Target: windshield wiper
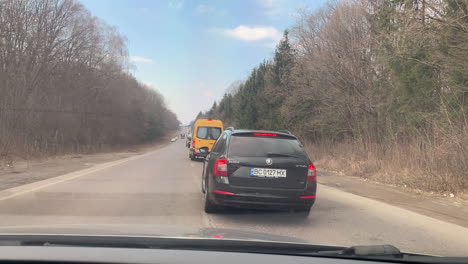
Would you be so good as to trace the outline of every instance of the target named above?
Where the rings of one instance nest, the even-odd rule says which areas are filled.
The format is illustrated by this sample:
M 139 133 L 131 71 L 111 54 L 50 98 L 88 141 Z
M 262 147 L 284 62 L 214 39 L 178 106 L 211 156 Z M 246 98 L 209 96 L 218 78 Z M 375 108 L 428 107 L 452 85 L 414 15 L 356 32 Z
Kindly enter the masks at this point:
M 444 257 L 425 255 L 410 253 L 403 253 L 397 248 L 391 245 L 371 245 L 369 246 L 354 246 L 342 249 L 327 251 L 329 250 L 315 252 L 308 254 L 309 256 L 328 257 L 335 257 L 355 259 L 367 259 L 385 261 L 396 261 L 400 263 L 414 263 L 418 262 L 423 263 L 444 263 L 457 264 L 462 263 L 466 264 L 468 262 L 468 258 L 462 257 Z
M 280 153 L 276 153 L 268 152 L 267 155 L 269 157 L 291 157 L 301 159 L 302 159 L 304 158 L 288 154 Z
M 324 255 L 322 254 L 333 256 L 361 256 L 365 257 L 374 256 L 383 256 L 402 257 L 403 255 L 398 248 L 391 245 L 373 245 L 369 246 L 354 246 L 346 248 L 340 250 L 328 251 L 321 251 L 316 254 Z

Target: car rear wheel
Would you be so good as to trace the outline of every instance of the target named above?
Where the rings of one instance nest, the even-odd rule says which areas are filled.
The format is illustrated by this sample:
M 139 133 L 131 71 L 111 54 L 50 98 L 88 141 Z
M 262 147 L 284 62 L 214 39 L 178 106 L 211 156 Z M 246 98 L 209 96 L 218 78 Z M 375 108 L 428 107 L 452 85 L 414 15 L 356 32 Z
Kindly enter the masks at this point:
M 293 210 L 299 213 L 304 215 L 305 217 L 309 216 L 311 209 L 312 206 L 304 206 L 304 207 L 297 209 Z
M 209 196 L 208 179 L 204 178 L 206 180 L 202 181 L 204 182 L 204 190 L 205 188 L 204 197 L 205 198 L 204 211 L 207 213 L 214 213 L 218 212 L 219 208 L 216 204 L 212 203 Z
M 206 213 L 214 213 L 218 212 L 219 209 L 217 205 L 213 204 L 209 199 L 207 194 L 205 197 L 205 201 L 204 210 Z
M 206 192 L 206 185 L 205 180 L 206 182 L 205 175 L 205 162 L 203 162 L 202 178 L 201 183 L 201 189 L 203 194 L 207 193 Z
M 304 214 L 304 213 L 308 215 L 310 213 L 311 207 L 312 206 L 304 206 L 302 207 L 297 207 L 289 208 L 288 212 L 292 214 L 295 213 L 300 213 Z

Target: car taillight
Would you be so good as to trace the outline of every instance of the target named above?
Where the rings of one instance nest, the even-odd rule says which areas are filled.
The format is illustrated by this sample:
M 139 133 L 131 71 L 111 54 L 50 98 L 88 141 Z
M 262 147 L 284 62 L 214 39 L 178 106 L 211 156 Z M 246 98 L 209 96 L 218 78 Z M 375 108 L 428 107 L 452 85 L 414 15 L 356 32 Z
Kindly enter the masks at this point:
M 192 147 L 195 148 L 195 139 L 193 139 L 192 142 Z
M 308 166 L 307 181 L 316 181 L 317 179 L 316 168 L 313 164 L 309 164 Z
M 217 159 L 215 163 L 213 169 L 213 174 L 214 176 L 218 176 L 227 177 L 228 176 L 227 165 L 227 159 Z

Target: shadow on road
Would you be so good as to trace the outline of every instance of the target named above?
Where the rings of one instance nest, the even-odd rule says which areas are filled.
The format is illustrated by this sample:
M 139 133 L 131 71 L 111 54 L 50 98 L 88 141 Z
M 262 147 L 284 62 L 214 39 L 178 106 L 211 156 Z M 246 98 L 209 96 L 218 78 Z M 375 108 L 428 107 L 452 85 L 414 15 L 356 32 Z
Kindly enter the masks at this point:
M 258 210 L 238 208 L 224 207 L 216 214 L 216 216 L 228 219 L 230 221 L 250 223 L 259 221 L 265 224 L 286 224 L 290 225 L 292 223 L 300 224 L 311 220 L 309 215 L 303 212 L 291 212 L 283 210 L 270 210 L 264 209 Z

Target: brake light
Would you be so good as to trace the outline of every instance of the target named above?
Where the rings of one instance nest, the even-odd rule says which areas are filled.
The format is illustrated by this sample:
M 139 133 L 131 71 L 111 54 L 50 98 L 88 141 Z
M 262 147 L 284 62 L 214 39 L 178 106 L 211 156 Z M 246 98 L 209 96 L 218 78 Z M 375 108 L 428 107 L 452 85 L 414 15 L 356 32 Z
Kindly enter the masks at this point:
M 316 181 L 317 179 L 316 168 L 313 164 L 309 164 L 308 166 L 307 181 L 311 182 L 312 181 Z
M 311 196 L 313 195 L 309 196 L 300 196 L 301 199 L 314 199 L 317 197 L 315 196 Z
M 270 133 L 253 133 L 254 136 L 265 136 L 276 137 L 277 135 L 278 134 Z
M 228 176 L 227 165 L 227 159 L 217 159 L 215 163 L 213 169 L 213 174 L 214 176 L 218 176 L 227 177 Z
M 207 121 L 212 121 L 212 119 L 207 119 Z
M 192 147 L 195 148 L 195 139 L 193 139 L 192 142 Z

